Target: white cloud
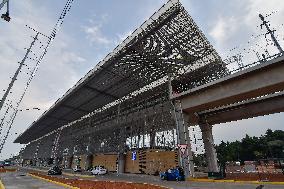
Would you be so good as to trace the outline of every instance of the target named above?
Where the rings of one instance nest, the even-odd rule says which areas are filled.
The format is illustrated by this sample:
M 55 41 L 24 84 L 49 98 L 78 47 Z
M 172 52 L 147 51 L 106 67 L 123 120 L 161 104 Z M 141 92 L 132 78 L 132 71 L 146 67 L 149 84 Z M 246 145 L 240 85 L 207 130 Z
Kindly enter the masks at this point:
M 223 44 L 234 35 L 237 30 L 238 20 L 234 17 L 219 16 L 218 20 L 216 22 L 209 33 L 209 35 L 213 37 L 213 38 L 219 45 Z
M 112 43 L 112 40 L 111 40 L 104 34 L 102 30 L 103 26 L 107 23 L 109 16 L 108 14 L 103 14 L 99 16 L 95 15 L 92 15 L 91 18 L 88 19 L 89 24 L 88 26 L 84 26 L 82 27 L 86 35 L 86 37 L 90 42 L 93 45 L 108 45 Z
M 110 41 L 106 36 L 104 36 L 101 30 L 101 27 L 98 25 L 93 25 L 95 26 L 84 27 L 84 30 L 87 35 L 87 37 L 90 41 L 92 44 L 96 44 L 101 45 L 99 44 L 106 45 L 107 45 L 111 43 L 111 39 Z

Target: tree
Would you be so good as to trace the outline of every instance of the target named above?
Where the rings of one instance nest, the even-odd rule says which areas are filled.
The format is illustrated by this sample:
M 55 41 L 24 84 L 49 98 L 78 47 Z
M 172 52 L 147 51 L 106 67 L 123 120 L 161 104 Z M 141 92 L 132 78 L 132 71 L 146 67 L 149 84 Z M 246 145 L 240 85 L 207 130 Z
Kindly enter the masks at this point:
M 218 145 L 216 147 L 217 154 L 219 162 L 222 163 L 228 161 L 241 161 L 242 163 L 245 161 L 249 161 L 261 159 L 272 158 L 272 157 L 283 158 L 284 156 L 284 131 L 278 130 L 273 131 L 270 129 L 268 129 L 265 134 L 259 137 L 251 137 L 247 134 L 241 141 L 229 142 L 225 142 L 223 141 Z

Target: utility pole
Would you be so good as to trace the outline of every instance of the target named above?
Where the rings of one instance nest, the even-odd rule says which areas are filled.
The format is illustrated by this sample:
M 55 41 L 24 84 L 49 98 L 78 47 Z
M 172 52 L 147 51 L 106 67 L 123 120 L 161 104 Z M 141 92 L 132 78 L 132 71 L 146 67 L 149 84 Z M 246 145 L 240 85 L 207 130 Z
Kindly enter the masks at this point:
M 37 33 L 33 39 L 32 43 L 31 43 L 29 48 L 28 48 L 26 53 L 24 57 L 20 63 L 20 64 L 11 81 L 6 91 L 1 100 L 0 105 L 0 112 L 2 108 L 6 99 L 12 88 L 14 84 L 14 83 L 17 79 L 17 77 L 21 70 L 23 65 L 24 65 L 25 60 L 27 59 L 29 54 L 31 50 L 31 49 L 35 43 L 35 42 L 38 38 L 39 32 L 37 32 Z
M 268 34 L 272 35 L 271 36 L 272 40 L 274 43 L 274 44 L 278 49 L 280 53 L 284 53 L 284 52 L 277 40 L 274 34 L 274 32 L 277 30 L 271 30 L 268 24 L 268 20 L 267 22 L 262 14 L 259 14 L 259 17 L 263 23 L 261 25 L 261 30 L 263 26 L 265 26 L 267 30 L 266 36 Z
M 5 3 L 7 6 L 7 10 L 5 14 L 2 14 L 1 19 L 2 17 L 5 21 L 9 22 L 11 19 L 9 15 L 9 0 L 3 0 L 1 4 L 0 2 L 0 10 L 4 7 Z
M 0 127 L 0 136 L 2 133 L 4 123 L 4 121 L 6 117 L 9 112 L 9 111 L 12 106 L 12 101 L 11 101 L 7 108 L 3 117 L 1 120 Z

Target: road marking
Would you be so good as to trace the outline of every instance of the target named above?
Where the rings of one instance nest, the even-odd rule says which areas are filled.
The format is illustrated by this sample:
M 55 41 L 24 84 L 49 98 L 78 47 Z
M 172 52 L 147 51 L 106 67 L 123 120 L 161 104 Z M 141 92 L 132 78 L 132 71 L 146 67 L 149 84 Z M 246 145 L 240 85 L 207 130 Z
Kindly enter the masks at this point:
M 95 176 L 91 175 L 87 175 L 75 174 L 63 172 L 62 174 L 68 176 L 75 176 L 85 178 L 95 178 Z
M 28 173 L 29 176 L 42 180 L 52 183 L 62 186 L 67 188 L 74 189 L 79 189 L 81 188 L 70 186 L 70 185 L 59 182 L 44 178 L 38 176 Z
M 1 179 L 0 180 L 0 189 L 5 189 L 5 187 Z

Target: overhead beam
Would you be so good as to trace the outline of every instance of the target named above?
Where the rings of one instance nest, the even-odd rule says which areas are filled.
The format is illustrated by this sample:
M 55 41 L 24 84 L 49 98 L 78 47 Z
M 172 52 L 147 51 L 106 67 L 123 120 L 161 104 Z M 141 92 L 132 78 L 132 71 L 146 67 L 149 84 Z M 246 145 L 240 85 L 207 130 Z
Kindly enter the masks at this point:
M 180 94 L 173 97 L 173 99 L 177 99 L 181 100 L 183 110 L 189 113 L 202 111 L 241 101 L 284 90 L 284 56 L 282 56 L 277 58 L 258 65 L 242 71 L 236 73 L 199 87 L 192 89 Z
M 284 112 L 284 92 L 280 92 L 282 93 L 278 93 L 270 95 L 255 99 L 250 100 L 243 102 L 230 105 L 214 109 L 201 112 L 197 113 L 200 117 L 204 117 L 209 124 L 211 125 L 223 123 L 245 119 L 261 116 L 277 113 Z M 194 120 L 198 120 L 196 119 L 191 119 Z
M 92 87 L 88 85 L 84 85 L 83 87 L 89 90 L 102 94 L 105 96 L 111 97 L 114 101 L 115 100 L 119 98 L 115 96 L 106 92 L 99 90 L 96 88 Z
M 81 109 L 81 108 L 70 106 L 65 104 L 61 104 L 61 106 L 66 108 L 74 110 L 79 111 L 86 113 L 89 113 L 89 111 Z M 71 112 L 66 113 L 68 114 Z M 56 118 L 59 119 L 61 118 Z

